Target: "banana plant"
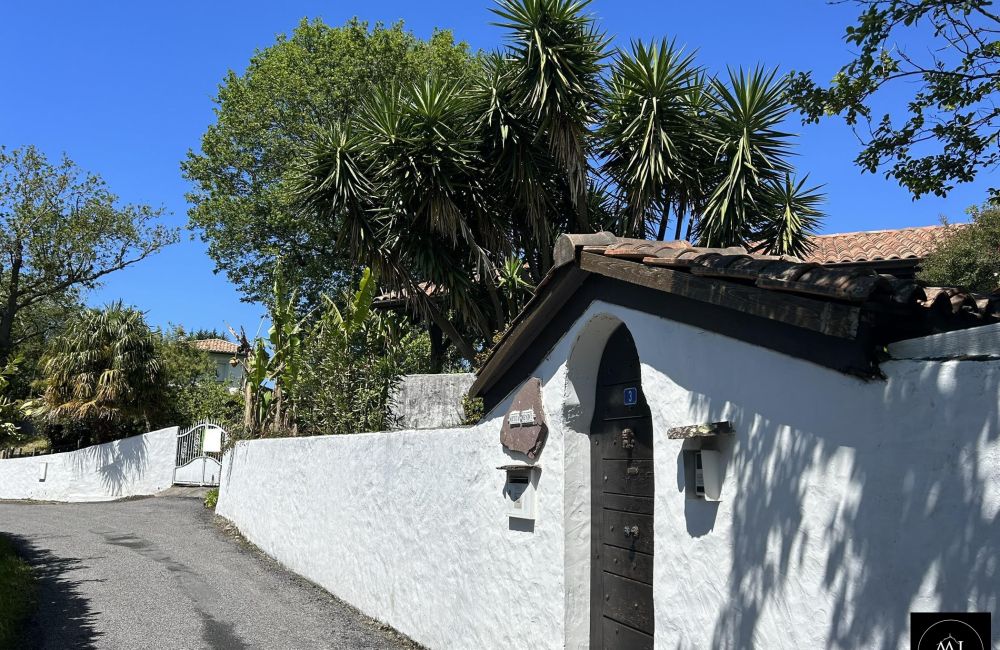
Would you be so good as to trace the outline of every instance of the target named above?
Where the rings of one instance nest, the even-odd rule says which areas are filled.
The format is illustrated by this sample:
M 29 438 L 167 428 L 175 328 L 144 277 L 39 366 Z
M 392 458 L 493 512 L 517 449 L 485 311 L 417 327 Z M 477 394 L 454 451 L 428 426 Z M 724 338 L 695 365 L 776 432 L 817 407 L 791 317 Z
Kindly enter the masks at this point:
M 297 435 L 297 424 L 295 414 L 296 391 L 301 370 L 301 359 L 306 317 L 300 317 L 296 310 L 298 299 L 297 292 L 288 293 L 279 264 L 273 289 L 274 297 L 270 315 L 271 323 L 266 339 L 257 336 L 251 343 L 242 329 L 238 334 L 230 328 L 240 347 L 240 352 L 234 361 L 244 367 L 244 429 L 247 437 L 264 437 L 268 435 Z

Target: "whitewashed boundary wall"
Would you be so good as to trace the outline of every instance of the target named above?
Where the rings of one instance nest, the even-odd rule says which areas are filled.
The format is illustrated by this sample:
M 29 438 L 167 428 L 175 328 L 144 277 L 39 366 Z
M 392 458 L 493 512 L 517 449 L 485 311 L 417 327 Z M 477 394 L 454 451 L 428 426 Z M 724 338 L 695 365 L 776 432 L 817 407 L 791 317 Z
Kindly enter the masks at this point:
M 171 486 L 176 456 L 177 426 L 75 451 L 39 456 L 0 460 L 0 499 L 17 499 L 74 502 L 105 501 L 128 497 L 154 494 Z
M 551 440 L 545 449 L 539 485 L 539 519 L 533 528 L 507 519 L 502 492 L 506 475 L 496 467 L 513 462 L 500 448 L 496 423 L 476 427 L 433 431 L 413 431 L 240 442 L 225 456 L 217 513 L 233 521 L 249 540 L 292 570 L 313 581 L 354 606 L 431 648 L 561 647 L 563 608 L 560 442 Z
M 883 363 L 884 380 L 865 381 L 716 334 L 597 301 L 559 341 L 532 374 L 540 379 L 551 434 L 538 460 L 537 519 L 532 529 L 507 518 L 501 493 L 504 477 L 495 467 L 512 462 L 499 445 L 500 424 L 510 398 L 474 428 L 242 442 L 225 458 L 218 510 L 266 553 L 365 612 L 432 648 L 588 648 L 590 602 L 590 456 L 588 438 L 597 368 L 605 340 L 620 322 L 630 329 L 642 363 L 642 386 L 651 409 L 655 439 L 654 607 L 657 648 L 909 648 L 909 611 L 999 611 L 1000 602 L 1000 361 L 906 358 Z M 682 441 L 666 439 L 669 428 L 722 420 L 731 420 L 736 431 L 722 451 L 725 479 L 719 504 L 689 499 L 683 490 Z

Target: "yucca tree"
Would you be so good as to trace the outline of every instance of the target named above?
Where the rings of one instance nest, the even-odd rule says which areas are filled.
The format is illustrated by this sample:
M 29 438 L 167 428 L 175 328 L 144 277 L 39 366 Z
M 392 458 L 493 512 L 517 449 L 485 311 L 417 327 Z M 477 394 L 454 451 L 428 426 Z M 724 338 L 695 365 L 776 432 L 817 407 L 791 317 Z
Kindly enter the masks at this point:
M 558 234 L 608 228 L 620 235 L 665 237 L 672 218 L 675 238 L 687 237 L 708 245 L 753 244 L 772 252 L 801 253 L 818 218 L 819 193 L 790 179 L 790 137 L 778 129 L 788 113 L 785 81 L 762 69 L 731 73 L 726 82 L 711 78 L 675 42 L 633 43 L 630 51 L 618 51 L 604 80 L 608 40 L 589 13 L 587 0 L 498 0 L 495 12 L 510 38 L 502 50 L 482 58 L 481 74 L 470 80 L 429 79 L 411 86 L 373 88 L 349 123 L 335 123 L 320 133 L 303 153 L 294 184 L 298 203 L 307 214 L 341 233 L 338 245 L 356 265 L 373 268 L 385 288 L 407 298 L 413 311 L 442 330 L 467 360 L 512 317 L 504 285 L 512 275 L 506 260 L 519 260 L 527 285 L 537 284 L 552 265 L 551 247 Z
M 584 232 L 590 228 L 587 213 L 588 164 L 590 128 L 596 117 L 601 88 L 602 61 L 607 55 L 609 37 L 599 30 L 593 18 L 586 10 L 591 0 L 499 0 L 493 11 L 502 21 L 497 24 L 510 32 L 508 49 L 516 70 L 515 87 L 521 104 L 535 123 L 550 152 L 565 175 L 570 197 L 577 211 L 576 227 Z
M 808 237 L 817 228 L 822 193 L 790 178 L 791 135 L 779 130 L 790 110 L 785 79 L 759 67 L 749 72 L 730 70 L 727 81 L 708 77 L 672 43 L 663 40 L 658 46 L 635 42 L 630 52 L 619 52 L 613 66 L 599 134 L 604 172 L 615 187 L 620 209 L 619 230 L 635 236 L 650 234 L 655 223 L 657 239 L 665 238 L 670 211 L 674 217 L 676 239 L 687 222 L 686 235 L 707 246 L 743 245 L 778 254 L 807 253 Z
M 90 429 L 96 442 L 103 442 L 134 433 L 141 428 L 149 430 L 162 409 L 165 385 L 160 360 L 157 355 L 155 335 L 146 324 L 142 312 L 116 301 L 102 309 L 88 309 L 68 325 L 66 331 L 54 339 L 41 361 L 42 377 L 40 381 L 41 395 L 36 413 L 57 424 L 68 423 L 84 425 Z
M 822 215 L 820 206 L 825 199 L 818 186 L 806 187 L 808 176 L 795 180 L 790 173 L 786 173 L 783 179 L 768 181 L 768 191 L 771 207 L 768 213 L 758 221 L 754 234 L 757 250 L 768 254 L 798 256 L 808 252 L 810 248 L 808 237 L 817 231 Z
M 712 79 L 711 89 L 717 103 L 712 115 L 712 122 L 718 143 L 714 160 L 722 169 L 722 178 L 710 194 L 699 224 L 700 239 L 708 246 L 723 246 L 748 243 L 758 224 L 772 212 L 770 184 L 792 170 L 786 159 L 790 153 L 790 135 L 778 129 L 791 110 L 786 98 L 786 82 L 776 76 L 776 71 L 768 72 L 758 66 L 748 74 L 730 70 L 728 85 L 719 79 Z
M 431 80 L 417 87 L 378 89 L 365 102 L 354 124 L 337 124 L 321 136 L 307 152 L 298 175 L 301 204 L 329 223 L 342 225 L 340 243 L 360 265 L 370 266 L 389 288 L 410 298 L 419 314 L 439 325 L 467 357 L 475 352 L 444 314 L 455 310 L 463 321 L 482 331 L 489 330 L 489 320 L 474 297 L 478 277 L 490 280 L 496 274 L 483 245 L 506 241 L 502 229 L 484 217 L 477 152 L 470 139 L 473 117 L 466 92 L 443 82 Z M 421 284 L 450 288 L 431 300 Z M 485 290 L 496 296 L 495 284 L 487 280 Z M 499 312 L 499 298 L 492 301 Z
M 621 204 L 621 235 L 644 236 L 649 225 L 659 222 L 658 238 L 663 239 L 672 207 L 679 222 L 691 199 L 698 193 L 699 162 L 704 161 L 711 142 L 703 128 L 703 119 L 690 101 L 701 78 L 692 54 L 681 51 L 674 43 L 664 40 L 658 44 L 647 45 L 640 41 L 633 42 L 631 53 L 619 53 L 612 67 L 601 124 L 597 131 L 603 163 L 602 170 L 615 185 Z

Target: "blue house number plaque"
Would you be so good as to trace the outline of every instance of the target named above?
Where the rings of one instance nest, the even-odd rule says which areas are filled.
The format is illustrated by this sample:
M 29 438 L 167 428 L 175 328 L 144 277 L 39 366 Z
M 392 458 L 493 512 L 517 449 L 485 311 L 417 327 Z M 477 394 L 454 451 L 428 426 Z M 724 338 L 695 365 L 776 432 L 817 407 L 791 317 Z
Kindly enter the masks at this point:
M 635 387 L 624 388 L 624 406 L 633 406 L 637 404 L 637 388 Z

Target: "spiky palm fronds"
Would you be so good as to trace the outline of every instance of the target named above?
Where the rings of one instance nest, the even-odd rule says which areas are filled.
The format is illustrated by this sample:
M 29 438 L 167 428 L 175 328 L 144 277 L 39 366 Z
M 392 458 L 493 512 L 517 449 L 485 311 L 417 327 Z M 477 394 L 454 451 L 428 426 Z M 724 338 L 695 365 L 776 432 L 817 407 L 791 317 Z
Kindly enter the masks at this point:
M 787 79 L 777 76 L 777 70 L 767 71 L 759 67 L 749 72 L 729 70 L 729 85 L 717 79 L 712 81 L 711 88 L 717 103 L 711 115 L 711 124 L 718 143 L 715 156 L 716 164 L 722 167 L 722 178 L 710 195 L 701 218 L 699 232 L 703 244 L 711 246 L 745 245 L 753 232 L 754 225 L 766 216 L 772 207 L 769 200 L 771 183 L 791 170 L 787 160 L 790 150 L 790 135 L 777 129 L 791 110 L 787 100 Z
M 608 36 L 599 30 L 593 17 L 585 12 L 590 0 L 499 0 L 493 11 L 501 20 L 498 25 L 510 31 L 511 37 L 509 48 L 518 66 L 517 85 L 524 105 L 538 124 L 552 154 L 566 175 L 573 203 L 578 209 L 578 227 L 587 228 L 585 207 L 588 178 L 588 148 L 587 139 L 601 89 L 600 80 L 603 59 L 607 56 Z
M 106 439 L 114 433 L 116 427 L 147 426 L 163 406 L 161 401 L 164 384 L 161 363 L 156 353 L 155 336 L 145 322 L 142 312 L 115 302 L 102 309 L 88 309 L 60 336 L 55 339 L 42 360 L 42 378 L 41 412 L 52 421 L 70 421 L 88 423 L 100 432 L 98 437 Z
M 757 250 L 774 255 L 784 255 L 803 256 L 809 253 L 813 246 L 809 238 L 816 233 L 822 214 L 818 206 L 825 200 L 825 195 L 819 191 L 822 186 L 806 187 L 808 175 L 797 181 L 790 174 L 786 174 L 780 181 L 773 180 L 768 184 L 771 192 L 770 208 L 757 225 L 753 239 L 759 243 Z
M 696 192 L 699 157 L 699 151 L 704 152 L 709 144 L 701 130 L 697 114 L 689 103 L 693 85 L 701 80 L 692 53 L 685 53 L 672 42 L 664 40 L 657 44 L 633 43 L 631 53 L 619 52 L 614 62 L 598 136 L 604 171 L 616 185 L 623 204 L 625 232 L 634 236 L 644 234 L 651 220 L 664 218 L 671 203 L 682 202 Z

